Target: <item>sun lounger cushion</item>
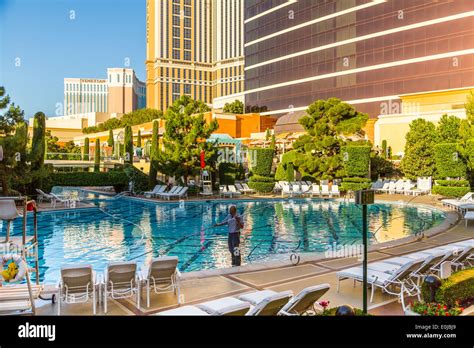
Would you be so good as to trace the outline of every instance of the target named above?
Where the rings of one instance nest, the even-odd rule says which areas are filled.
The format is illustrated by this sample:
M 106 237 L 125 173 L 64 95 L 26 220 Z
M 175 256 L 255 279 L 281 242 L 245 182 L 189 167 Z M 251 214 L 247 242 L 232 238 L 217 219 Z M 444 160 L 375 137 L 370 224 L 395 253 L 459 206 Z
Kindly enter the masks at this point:
M 199 305 L 198 307 L 203 310 L 213 315 L 242 315 L 246 313 L 250 308 L 250 304 L 248 303 L 232 297 L 227 297 L 220 299 L 216 300 L 207 302 Z
M 156 314 L 156 316 L 209 316 L 210 314 L 199 308 L 195 306 L 194 306 L 189 305 L 185 306 L 170 310 L 161 312 Z

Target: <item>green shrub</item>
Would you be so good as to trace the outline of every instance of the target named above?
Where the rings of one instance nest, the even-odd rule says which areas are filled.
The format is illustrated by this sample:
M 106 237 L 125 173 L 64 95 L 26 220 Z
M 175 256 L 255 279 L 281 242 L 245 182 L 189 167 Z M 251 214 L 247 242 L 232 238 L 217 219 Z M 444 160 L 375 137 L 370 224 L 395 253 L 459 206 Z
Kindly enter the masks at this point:
M 371 146 L 346 146 L 342 148 L 342 153 L 344 157 L 344 168 L 348 177 L 366 177 L 369 175 L 370 159 Z
M 248 184 L 250 188 L 258 192 L 259 193 L 270 193 L 273 191 L 275 184 L 274 182 L 266 182 L 250 181 Z
M 468 180 L 436 180 L 436 184 L 441 186 L 458 187 L 469 187 L 470 185 L 470 184 Z
M 269 182 L 274 183 L 275 181 L 273 177 L 263 176 L 257 175 L 253 175 L 250 179 L 250 181 L 261 182 Z
M 286 173 L 285 166 L 281 163 L 279 163 L 276 170 L 275 176 L 275 180 L 278 181 L 286 181 Z
M 235 184 L 236 176 L 236 168 L 235 164 L 231 163 L 221 163 L 219 166 L 219 183 L 222 185 L 233 185 Z
M 435 145 L 435 156 L 437 175 L 440 178 L 445 178 L 450 177 L 454 178 L 459 177 L 466 177 L 467 168 L 465 161 L 461 158 L 459 149 L 458 148 L 458 144 L 454 143 L 444 143 L 442 144 Z
M 272 169 L 274 154 L 274 149 L 270 148 L 254 148 L 250 150 L 252 158 L 252 170 L 253 174 L 265 176 L 270 176 Z
M 456 197 L 461 197 L 470 192 L 470 188 L 468 187 L 460 187 L 440 186 L 438 185 L 433 187 L 432 192 L 435 194 L 441 195 L 447 197 L 453 197 L 458 198 Z
M 294 164 L 292 163 L 288 163 L 286 166 L 286 181 L 287 181 L 291 182 L 295 180 L 295 171 Z
M 371 180 L 367 178 L 362 178 L 355 177 L 351 178 L 344 178 L 342 184 L 341 182 L 341 187 L 342 191 L 355 191 L 369 189 L 371 186 Z
M 437 303 L 444 304 L 450 307 L 454 306 L 456 301 L 463 302 L 474 299 L 474 268 L 469 268 L 455 273 L 447 279 L 442 281 L 441 287 L 437 290 L 435 298 Z M 424 282 L 422 285 L 422 297 L 425 302 L 429 302 L 430 298 L 430 292 L 428 287 Z

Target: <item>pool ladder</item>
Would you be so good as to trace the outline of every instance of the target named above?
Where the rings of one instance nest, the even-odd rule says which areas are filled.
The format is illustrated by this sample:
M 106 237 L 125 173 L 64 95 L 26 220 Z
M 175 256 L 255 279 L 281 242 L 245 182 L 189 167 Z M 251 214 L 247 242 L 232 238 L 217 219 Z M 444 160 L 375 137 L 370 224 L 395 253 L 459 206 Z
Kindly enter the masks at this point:
M 34 259 L 34 268 L 28 268 L 28 272 L 36 274 L 36 283 L 38 286 L 40 282 L 39 271 L 39 255 L 38 244 L 37 221 L 37 216 L 36 201 L 28 201 L 26 197 L 0 197 L 0 200 L 6 203 L 1 205 L 3 209 L 9 205 L 6 201 L 21 202 L 22 206 L 22 215 L 18 214 L 9 217 L 4 214 L 7 213 L 0 208 L 0 220 L 7 221 L 7 233 L 4 239 L 0 241 L 0 255 L 13 253 L 11 249 L 20 249 L 16 252 L 19 254 L 23 251 L 28 256 Z M 22 236 L 19 237 L 10 235 L 10 226 L 14 219 L 19 217 L 23 217 L 22 230 Z M 34 230 L 33 235 L 28 235 L 27 231 L 28 206 L 32 208 L 34 223 Z

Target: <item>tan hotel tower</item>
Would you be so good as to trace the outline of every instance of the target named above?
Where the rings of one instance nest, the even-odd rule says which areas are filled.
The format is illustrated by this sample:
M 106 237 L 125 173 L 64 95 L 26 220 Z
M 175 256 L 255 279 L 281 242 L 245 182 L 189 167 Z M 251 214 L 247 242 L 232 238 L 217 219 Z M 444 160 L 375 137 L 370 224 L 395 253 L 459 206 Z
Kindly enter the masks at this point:
M 147 107 L 165 111 L 173 101 L 183 95 L 188 95 L 197 100 L 201 100 L 219 109 L 226 102 L 233 101 L 244 89 L 244 53 L 243 32 L 244 0 L 147 0 L 147 81 Z M 229 95 L 233 95 L 232 100 L 225 99 Z

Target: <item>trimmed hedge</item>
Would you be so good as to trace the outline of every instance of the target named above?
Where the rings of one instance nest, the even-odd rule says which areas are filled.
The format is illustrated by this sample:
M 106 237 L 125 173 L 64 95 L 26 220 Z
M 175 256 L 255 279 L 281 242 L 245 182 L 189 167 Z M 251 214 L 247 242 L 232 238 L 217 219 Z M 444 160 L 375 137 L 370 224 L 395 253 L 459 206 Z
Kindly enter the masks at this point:
M 347 153 L 347 157 L 344 162 L 344 168 L 348 177 L 366 177 L 369 175 L 370 161 L 370 157 L 371 147 L 365 145 L 363 146 L 346 146 L 342 147 L 341 153 L 343 154 Z
M 436 180 L 436 184 L 441 186 L 458 187 L 469 187 L 470 185 L 470 184 L 468 180 Z
M 252 161 L 252 170 L 253 174 L 264 176 L 270 176 L 271 174 L 273 163 L 274 153 L 274 149 L 270 148 L 254 148 L 250 150 Z
M 231 163 L 221 163 L 219 166 L 219 183 L 222 185 L 234 185 L 236 180 L 236 172 L 237 172 L 235 164 Z
M 248 181 L 250 182 L 248 184 L 250 188 L 258 192 L 259 193 L 270 193 L 273 191 L 275 184 L 274 182 L 253 181 L 252 181 Z
M 445 178 L 450 177 L 454 178 L 461 177 L 466 177 L 467 169 L 466 163 L 464 161 L 461 157 L 458 148 L 458 144 L 454 143 L 444 143 L 442 144 L 435 145 L 435 157 L 437 173 L 439 178 Z
M 461 197 L 470 192 L 470 187 L 460 187 L 440 186 L 438 185 L 433 187 L 432 192 L 435 194 L 441 195 L 447 197 L 452 197 L 456 198 Z
M 450 307 L 454 306 L 456 301 L 463 302 L 474 299 L 474 268 L 469 268 L 455 273 L 447 279 L 442 281 L 441 287 L 437 290 L 435 298 L 437 303 L 444 304 Z M 429 302 L 430 294 L 428 286 L 423 282 L 422 289 L 422 295 L 425 302 Z
M 344 178 L 342 184 L 341 182 L 341 187 L 342 191 L 355 191 L 369 189 L 371 186 L 371 180 L 367 178 L 361 178 L 356 177 L 352 178 Z
M 92 187 L 105 186 L 113 186 L 117 192 L 120 192 L 128 187 L 129 181 L 133 178 L 135 185 L 135 191 L 140 192 L 146 190 L 148 186 L 148 176 L 143 173 L 134 167 L 130 167 L 125 170 L 114 170 L 107 172 L 78 172 L 56 173 L 51 173 L 48 179 L 48 186 L 44 188 L 49 192 L 53 186 L 88 186 Z
M 269 182 L 274 183 L 275 181 L 273 177 L 263 176 L 257 175 L 253 175 L 250 179 L 251 181 L 260 182 Z
M 278 166 L 276 172 L 275 176 L 275 180 L 280 181 L 294 181 L 295 177 L 294 172 L 295 170 L 294 163 L 296 160 L 298 155 L 298 151 L 293 150 L 283 154 L 281 162 Z

